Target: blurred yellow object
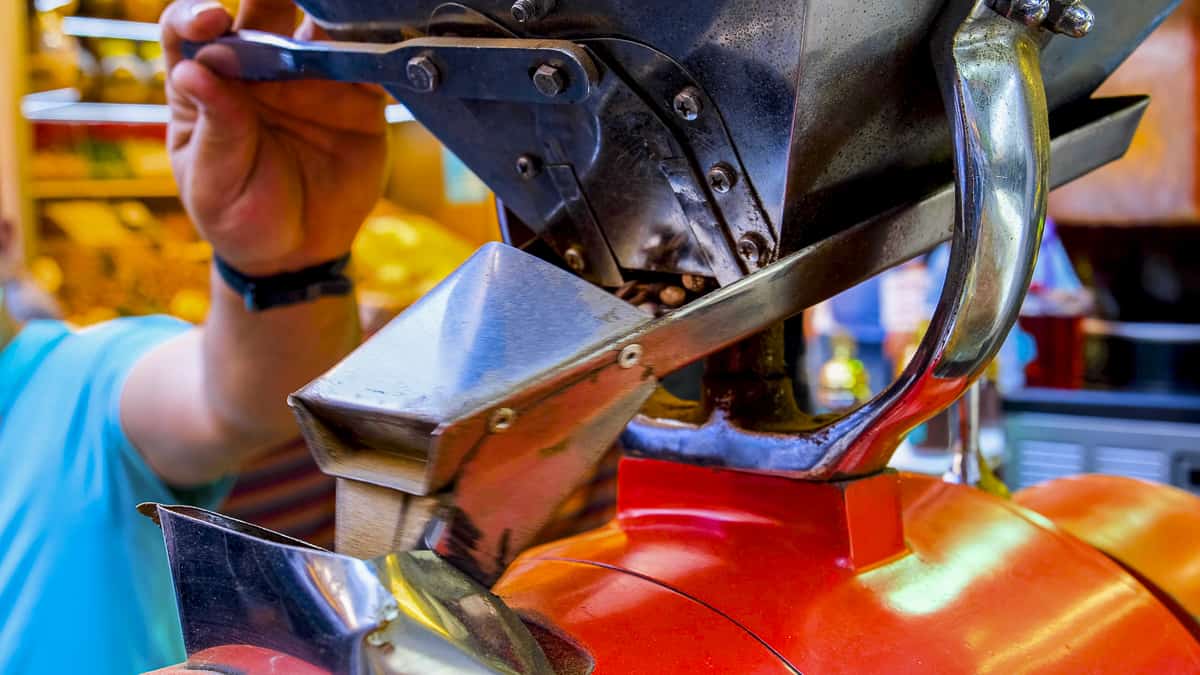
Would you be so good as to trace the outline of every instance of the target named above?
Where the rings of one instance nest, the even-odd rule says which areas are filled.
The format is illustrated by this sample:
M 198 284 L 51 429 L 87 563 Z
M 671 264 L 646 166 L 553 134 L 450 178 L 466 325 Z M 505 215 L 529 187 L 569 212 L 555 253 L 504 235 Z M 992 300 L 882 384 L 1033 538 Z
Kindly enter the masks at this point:
M 114 309 L 107 307 L 92 307 L 78 314 L 69 315 L 66 320 L 73 325 L 82 326 L 90 325 L 118 318 L 119 314 Z
M 114 210 L 106 203 L 101 201 L 80 200 L 47 203 L 44 211 L 47 218 L 65 232 L 70 239 L 83 246 L 91 248 L 120 246 L 130 241 L 130 234 Z
M 355 280 L 365 302 L 385 305 L 398 310 L 414 302 L 444 278 L 474 252 L 474 246 L 430 218 L 403 212 L 384 202 L 366 221 L 353 246 L 353 261 L 350 273 Z
M 208 312 L 210 304 L 209 296 L 206 292 L 196 289 L 186 288 L 179 291 L 171 298 L 168 311 L 173 315 L 191 323 L 199 324 L 204 320 Z
M 820 368 L 818 387 L 818 399 L 822 407 L 830 411 L 846 410 L 870 398 L 870 388 L 869 375 L 863 363 L 855 357 L 856 346 L 852 337 L 845 333 L 839 333 L 831 337 L 833 356 Z
M 91 168 L 87 157 L 76 152 L 56 150 L 43 150 L 34 154 L 31 166 L 31 173 L 33 177 L 41 179 L 59 180 L 86 179 L 90 174 Z
M 156 23 L 165 8 L 167 3 L 162 0 L 124 0 L 123 5 L 123 16 L 127 20 L 151 23 Z
M 54 259 L 47 256 L 40 256 L 29 262 L 28 271 L 30 275 L 39 286 L 49 293 L 53 294 L 58 293 L 62 286 L 64 278 L 62 269 Z
M 130 173 L 135 177 L 170 177 L 172 173 L 169 156 L 165 146 L 161 141 L 132 139 L 120 142 L 121 153 L 129 168 Z

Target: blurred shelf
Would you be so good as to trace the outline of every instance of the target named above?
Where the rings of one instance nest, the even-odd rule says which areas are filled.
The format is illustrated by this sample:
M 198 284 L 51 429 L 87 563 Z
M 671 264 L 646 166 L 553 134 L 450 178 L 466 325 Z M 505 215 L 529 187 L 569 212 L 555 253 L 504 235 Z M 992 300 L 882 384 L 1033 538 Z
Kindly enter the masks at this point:
M 22 111 L 27 120 L 38 122 L 142 124 L 166 124 L 169 119 L 169 111 L 166 105 L 79 102 L 77 92 L 72 100 L 70 93 L 74 90 L 55 90 L 26 96 L 22 102 Z M 412 121 L 413 117 L 406 107 L 399 105 L 389 105 L 386 111 L 387 122 L 394 124 Z
M 65 33 L 76 37 L 93 38 L 110 38 L 150 42 L 159 40 L 160 31 L 157 23 L 149 23 L 79 16 L 68 16 L 63 18 L 63 29 Z
M 22 104 L 22 111 L 26 119 L 35 122 L 148 124 L 166 124 L 169 118 L 169 113 L 166 105 L 142 104 L 126 104 L 37 100 L 26 97 Z
M 33 180 L 31 187 L 32 196 L 36 199 L 61 199 L 78 198 L 83 199 L 175 197 L 179 192 L 172 176 L 126 179 Z

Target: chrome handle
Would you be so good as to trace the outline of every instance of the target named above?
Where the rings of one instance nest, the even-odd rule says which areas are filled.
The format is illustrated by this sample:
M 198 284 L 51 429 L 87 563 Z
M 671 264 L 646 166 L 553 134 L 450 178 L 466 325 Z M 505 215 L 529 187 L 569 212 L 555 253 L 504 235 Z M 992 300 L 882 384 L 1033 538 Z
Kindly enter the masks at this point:
M 934 61 L 951 127 L 954 148 L 956 208 L 954 232 L 946 282 L 928 330 L 908 367 L 895 383 L 863 408 L 833 425 L 838 432 L 830 436 L 841 439 L 814 468 L 814 474 L 855 475 L 883 469 L 904 434 L 950 405 L 974 382 L 999 349 L 1016 319 L 1033 271 L 1045 217 L 1049 176 L 1050 139 L 1045 93 L 1040 72 L 1038 35 L 1032 29 L 1004 18 L 978 3 L 960 20 L 948 16 L 948 24 L 958 27 L 934 38 Z
M 906 433 L 953 403 L 976 379 L 999 348 L 1016 319 L 1036 259 L 1046 207 L 1050 142 L 1045 94 L 1039 71 L 1039 32 L 998 15 L 981 2 L 950 6 L 933 43 L 934 61 L 951 127 L 955 158 L 954 221 L 951 258 L 946 283 L 929 328 L 908 367 L 890 387 L 863 406 L 839 418 L 797 434 L 725 429 L 735 425 L 728 412 L 717 408 L 702 427 L 640 417 L 629 426 L 622 439 L 629 451 L 650 457 L 703 459 L 729 467 L 821 480 L 868 474 L 883 469 Z M 920 227 L 935 228 L 939 224 L 925 221 Z M 903 247 L 902 240 L 887 245 Z

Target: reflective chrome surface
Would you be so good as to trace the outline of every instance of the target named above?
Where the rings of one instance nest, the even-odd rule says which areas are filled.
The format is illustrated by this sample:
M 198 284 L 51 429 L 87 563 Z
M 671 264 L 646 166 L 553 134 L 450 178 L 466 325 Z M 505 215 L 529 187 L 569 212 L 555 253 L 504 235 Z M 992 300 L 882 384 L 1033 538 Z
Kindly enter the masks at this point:
M 188 654 L 224 645 L 248 645 L 268 648 L 290 655 L 335 674 L 392 674 L 417 675 L 514 673 L 544 675 L 554 673 L 541 650 L 519 617 L 488 591 L 431 552 L 399 552 L 368 561 L 337 555 L 249 524 L 196 508 L 145 504 L 138 508 L 162 525 Z
M 873 473 L 883 468 L 905 433 L 957 400 L 996 353 L 1016 318 L 1033 268 L 1045 214 L 1049 175 L 1050 139 L 1044 92 L 1038 66 L 1038 35 L 1028 27 L 1001 17 L 980 3 L 948 7 L 944 30 L 934 38 L 933 55 L 953 133 L 956 186 L 955 226 L 948 273 L 940 302 L 914 358 L 896 382 L 864 406 L 807 434 L 766 436 L 753 450 L 755 458 L 745 458 L 748 449 L 719 410 L 714 412 L 704 444 L 694 443 L 693 429 L 673 421 L 640 421 L 626 435 L 626 445 L 641 454 L 657 457 L 690 457 L 695 461 L 696 445 L 707 445 L 708 453 L 737 455 L 741 461 L 721 463 L 751 470 L 773 470 L 786 465 L 796 477 L 824 479 Z
M 327 473 L 420 495 L 434 494 L 453 483 L 453 494 L 437 494 L 443 505 L 425 537 L 425 543 L 483 582 L 492 581 L 549 520 L 557 506 L 583 481 L 654 388 L 656 381 L 642 368 L 620 367 L 620 350 L 610 346 L 650 320 L 644 313 L 581 279 L 502 243 L 484 246 L 455 273 L 332 370 L 291 397 L 315 458 Z M 590 361 L 577 370 L 564 365 L 597 352 L 613 367 L 598 373 Z

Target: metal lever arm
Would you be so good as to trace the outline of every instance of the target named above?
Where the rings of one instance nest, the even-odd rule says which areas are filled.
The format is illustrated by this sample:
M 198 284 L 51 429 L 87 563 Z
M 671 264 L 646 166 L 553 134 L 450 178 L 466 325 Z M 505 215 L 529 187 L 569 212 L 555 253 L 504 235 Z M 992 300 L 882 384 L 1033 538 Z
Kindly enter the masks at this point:
M 196 59 L 226 77 L 255 81 L 321 79 L 386 85 L 396 96 L 431 94 L 467 99 L 538 103 L 577 103 L 587 98 L 599 77 L 594 62 L 584 49 L 569 41 L 430 37 L 418 38 L 392 44 L 299 41 L 266 32 L 243 30 L 208 43 L 185 42 L 183 52 L 187 58 Z M 555 93 L 539 90 L 533 76 L 540 67 L 550 65 Z

